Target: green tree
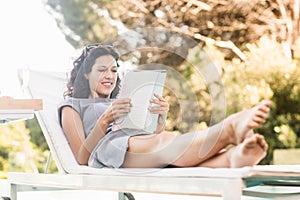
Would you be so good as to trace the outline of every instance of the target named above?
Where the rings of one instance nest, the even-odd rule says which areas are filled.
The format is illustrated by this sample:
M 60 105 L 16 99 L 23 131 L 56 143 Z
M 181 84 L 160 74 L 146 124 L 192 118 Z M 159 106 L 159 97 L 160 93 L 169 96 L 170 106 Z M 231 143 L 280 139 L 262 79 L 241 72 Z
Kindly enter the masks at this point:
M 284 44 L 277 42 L 275 38 L 269 37 L 263 37 L 255 44 L 247 44 L 248 51 L 244 51 L 248 59 L 244 62 L 237 59 L 230 61 L 220 58 L 222 54 L 213 46 L 207 47 L 207 51 L 212 55 L 220 55 L 216 57 L 211 56 L 212 61 L 219 64 L 223 69 L 222 79 L 224 83 L 226 97 L 227 115 L 243 109 L 251 107 L 263 99 L 270 99 L 273 103 L 267 122 L 257 131 L 265 136 L 270 146 L 267 158 L 261 163 L 268 164 L 272 163 L 272 153 L 275 148 L 292 148 L 300 146 L 299 140 L 300 132 L 299 128 L 300 112 L 300 89 L 299 85 L 300 77 L 299 59 L 292 59 L 286 54 Z
M 203 44 L 209 40 L 214 41 L 214 45 L 224 48 L 231 51 L 225 51 L 228 58 L 235 56 L 244 59 L 243 52 L 238 49 L 247 50 L 246 43 L 255 43 L 262 35 L 275 35 L 279 41 L 286 42 L 287 48 L 294 52 L 299 34 L 299 1 L 288 0 L 284 1 L 260 0 L 244 1 L 230 0 L 226 1 L 220 0 L 215 1 L 209 0 L 201 1 L 171 0 L 156 1 L 148 0 L 115 0 L 111 1 L 105 0 L 47 0 L 46 4 L 50 8 L 49 11 L 55 14 L 58 23 L 72 44 L 77 47 L 82 45 L 82 43 L 100 41 L 118 33 L 112 30 L 117 27 L 117 23 L 112 23 L 110 19 L 114 19 L 123 24 L 129 29 L 133 30 L 137 28 L 154 27 L 163 27 L 171 31 L 183 33 L 193 38 Z
M 1 124 L 0 127 L 0 177 L 5 179 L 8 171 L 36 172 L 44 172 L 45 164 L 50 150 L 45 149 L 41 149 L 35 144 L 31 142 L 30 127 L 27 128 L 25 125 L 25 121 L 19 121 L 15 122 L 11 122 L 6 124 Z M 56 172 L 57 170 L 54 163 L 50 166 L 50 172 Z
M 26 128 L 27 128 L 31 131 L 29 132 L 30 136 L 30 139 L 32 143 L 42 151 L 50 150 L 49 149 L 47 143 L 44 137 L 41 129 L 36 118 L 34 118 L 25 121 Z

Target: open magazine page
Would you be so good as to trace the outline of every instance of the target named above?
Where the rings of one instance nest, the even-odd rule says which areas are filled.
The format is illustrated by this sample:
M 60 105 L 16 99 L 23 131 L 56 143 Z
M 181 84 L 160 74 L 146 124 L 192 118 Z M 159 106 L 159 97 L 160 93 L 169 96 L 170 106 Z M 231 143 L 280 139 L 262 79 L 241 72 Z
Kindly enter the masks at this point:
M 148 132 L 152 132 L 156 130 L 157 124 L 157 114 L 152 114 L 147 110 L 150 104 L 149 100 L 154 97 L 154 93 L 162 95 L 166 74 L 166 70 L 134 70 L 127 73 L 123 78 L 121 82 L 121 89 L 118 98 L 131 98 L 133 107 L 132 105 L 131 111 L 128 116 L 120 118 L 114 123 L 113 128 L 114 130 L 124 128 L 142 129 Z

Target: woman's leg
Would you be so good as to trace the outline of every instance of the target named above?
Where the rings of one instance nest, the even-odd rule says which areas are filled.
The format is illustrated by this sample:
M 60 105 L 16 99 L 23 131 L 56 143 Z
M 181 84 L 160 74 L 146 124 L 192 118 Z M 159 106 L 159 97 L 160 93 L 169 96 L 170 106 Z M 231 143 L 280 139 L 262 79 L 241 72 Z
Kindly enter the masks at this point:
M 263 101 L 259 104 L 252 108 L 235 114 L 230 116 L 223 121 L 203 131 L 192 132 L 177 136 L 171 133 L 167 132 L 145 136 L 137 136 L 129 138 L 129 147 L 124 162 L 123 167 L 159 167 L 170 164 L 183 167 L 189 167 L 198 165 L 217 155 L 223 149 L 230 144 L 239 144 L 244 141 L 248 134 L 252 132 L 253 129 L 258 128 L 264 123 L 269 111 L 270 101 Z

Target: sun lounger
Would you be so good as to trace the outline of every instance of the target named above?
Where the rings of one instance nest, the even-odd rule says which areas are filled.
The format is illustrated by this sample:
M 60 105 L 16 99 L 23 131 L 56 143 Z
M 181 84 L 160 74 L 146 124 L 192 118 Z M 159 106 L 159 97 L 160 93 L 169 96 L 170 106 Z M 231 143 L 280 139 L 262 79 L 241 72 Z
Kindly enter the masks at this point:
M 230 169 L 226 168 L 174 168 L 158 169 L 154 168 L 150 169 L 112 169 L 106 168 L 98 169 L 80 165 L 76 162 L 69 145 L 58 122 L 57 113 L 56 109 L 59 102 L 62 101 L 62 95 L 65 90 L 66 77 L 65 73 L 61 73 L 36 71 L 30 71 L 30 81 L 28 85 L 29 92 L 33 98 L 43 99 L 43 109 L 35 113 L 54 159 L 59 170 L 59 174 L 31 173 L 9 172 L 8 179 L 10 186 L 11 200 L 17 200 L 17 192 L 22 190 L 22 186 L 34 186 L 25 188 L 28 190 L 47 189 L 70 189 L 116 191 L 120 193 L 119 198 L 121 200 L 125 199 L 124 193 L 131 192 L 156 193 L 167 194 L 194 195 L 220 196 L 228 200 L 236 200 L 241 198 L 243 190 L 246 186 L 246 179 L 257 178 L 274 178 L 271 180 L 286 178 L 298 178 L 300 175 L 300 167 L 296 165 L 283 167 L 277 166 L 259 166 Z

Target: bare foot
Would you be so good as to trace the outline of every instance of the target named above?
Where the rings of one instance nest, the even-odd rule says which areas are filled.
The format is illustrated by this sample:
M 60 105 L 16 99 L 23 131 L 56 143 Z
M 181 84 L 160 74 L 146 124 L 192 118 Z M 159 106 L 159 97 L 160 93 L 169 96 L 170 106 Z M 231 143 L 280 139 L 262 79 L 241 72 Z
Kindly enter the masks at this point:
M 270 110 L 271 101 L 264 100 L 259 103 L 259 104 L 252 108 L 237 113 L 230 116 L 226 119 L 226 124 L 227 122 L 229 126 L 228 128 L 231 139 L 232 144 L 238 144 L 242 142 L 247 137 L 253 135 L 253 129 L 259 128 L 266 120 L 266 118 Z
M 252 166 L 257 164 L 266 156 L 266 152 L 268 148 L 268 145 L 265 140 L 263 136 L 258 134 L 255 134 L 251 136 L 246 138 L 242 143 L 235 147 L 233 147 L 230 159 L 230 167 L 235 168 L 248 166 Z

